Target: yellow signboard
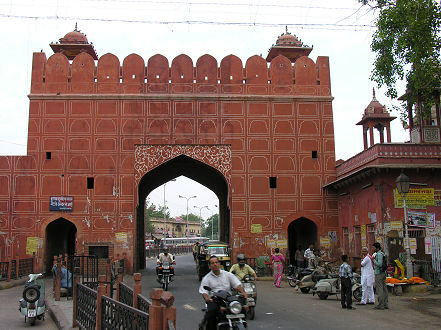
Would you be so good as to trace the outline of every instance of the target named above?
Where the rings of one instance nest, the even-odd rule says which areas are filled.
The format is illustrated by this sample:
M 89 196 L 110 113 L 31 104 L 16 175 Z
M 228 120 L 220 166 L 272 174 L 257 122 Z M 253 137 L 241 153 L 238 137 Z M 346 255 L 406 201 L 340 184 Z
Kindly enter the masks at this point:
M 428 206 L 434 206 L 435 204 L 434 192 L 434 188 L 425 188 L 423 189 L 409 189 L 409 191 L 406 195 L 406 204 L 407 208 L 414 209 L 424 209 Z M 403 195 L 399 194 L 397 189 L 394 189 L 394 200 L 395 208 L 403 208 L 404 203 L 403 202 Z
M 276 244 L 277 244 L 277 247 L 282 248 L 287 248 L 288 246 L 287 240 L 278 240 Z
M 409 238 L 409 242 L 410 246 L 411 254 L 416 254 L 417 248 L 417 239 L 415 238 Z
M 390 224 L 390 230 L 397 230 L 399 231 L 403 229 L 403 222 L 401 221 L 391 221 Z
M 330 238 L 328 237 L 320 237 L 320 246 L 325 247 L 330 247 Z
M 115 238 L 116 242 L 127 242 L 127 233 L 125 232 L 118 232 L 116 233 L 115 234 Z
M 251 233 L 262 233 L 262 225 L 260 224 L 252 224 L 251 227 Z
M 361 245 L 362 247 L 366 247 L 367 246 L 366 237 L 366 225 L 361 225 L 360 227 L 361 241 Z
M 38 237 L 27 237 L 26 254 L 31 255 L 35 252 L 36 254 L 38 250 L 38 244 L 39 240 Z
M 274 248 L 272 247 L 276 247 L 276 241 L 274 240 L 267 240 L 267 247 Z

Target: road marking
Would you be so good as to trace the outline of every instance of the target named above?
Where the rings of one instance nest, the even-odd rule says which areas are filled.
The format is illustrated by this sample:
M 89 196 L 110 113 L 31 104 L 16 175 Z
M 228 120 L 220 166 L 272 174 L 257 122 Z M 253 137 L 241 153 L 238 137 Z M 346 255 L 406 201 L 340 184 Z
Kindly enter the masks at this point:
M 196 308 L 188 304 L 185 304 L 183 307 L 185 308 L 183 309 L 195 311 L 196 309 Z

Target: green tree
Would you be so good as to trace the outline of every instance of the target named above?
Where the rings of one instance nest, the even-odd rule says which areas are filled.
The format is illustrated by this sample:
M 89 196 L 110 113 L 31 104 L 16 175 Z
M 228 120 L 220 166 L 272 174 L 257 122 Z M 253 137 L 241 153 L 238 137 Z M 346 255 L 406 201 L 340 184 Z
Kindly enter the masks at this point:
M 145 204 L 146 209 L 145 210 L 145 233 L 153 233 L 155 229 L 153 225 L 150 220 L 152 218 L 158 218 L 163 219 L 164 217 L 164 206 L 157 207 L 155 204 L 149 202 L 148 198 Z M 165 214 L 167 219 L 169 219 L 170 218 L 170 214 L 168 210 L 166 210 Z
M 394 99 L 398 96 L 396 85 L 399 80 L 406 80 L 406 99 L 410 106 L 416 105 L 416 113 L 422 124 L 424 119 L 430 119 L 431 109 L 434 103 L 439 101 L 438 89 L 441 84 L 441 65 L 440 54 L 441 40 L 440 36 L 441 24 L 441 7 L 439 3 L 433 0 L 358 0 L 364 4 L 379 12 L 375 23 L 377 27 L 372 39 L 371 50 L 376 53 L 371 79 L 376 82 L 379 87 L 383 86 L 387 87 L 386 95 Z M 404 127 L 408 120 L 408 110 L 404 102 L 400 111 Z
M 203 222 L 203 227 L 202 231 L 201 236 L 207 237 L 213 240 L 217 238 L 218 228 L 218 223 L 219 215 L 215 214 Z

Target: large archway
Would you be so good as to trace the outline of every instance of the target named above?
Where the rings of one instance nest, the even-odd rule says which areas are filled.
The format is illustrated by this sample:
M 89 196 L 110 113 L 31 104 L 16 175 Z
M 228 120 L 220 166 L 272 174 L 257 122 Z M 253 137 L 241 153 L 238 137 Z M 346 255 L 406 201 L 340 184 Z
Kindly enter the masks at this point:
M 63 218 L 58 218 L 47 225 L 46 229 L 45 256 L 45 271 L 50 272 L 54 255 L 65 254 L 71 255 L 75 254 L 76 248 L 76 241 L 77 229 L 75 225 L 71 222 Z
M 316 245 L 317 241 L 317 227 L 315 223 L 307 218 L 301 217 L 291 222 L 288 227 L 288 244 L 290 259 L 290 263 L 294 265 L 294 258 L 296 249 L 300 246 L 305 250 L 311 243 Z
M 137 234 L 135 256 L 136 264 L 138 269 L 145 269 L 144 220 L 145 198 L 157 187 L 181 175 L 189 178 L 203 185 L 214 192 L 219 200 L 220 240 L 228 242 L 230 234 L 230 209 L 228 205 L 228 185 L 223 175 L 216 169 L 202 162 L 185 155 L 180 155 L 156 167 L 145 174 L 139 182 L 138 189 L 137 221 L 136 226 Z

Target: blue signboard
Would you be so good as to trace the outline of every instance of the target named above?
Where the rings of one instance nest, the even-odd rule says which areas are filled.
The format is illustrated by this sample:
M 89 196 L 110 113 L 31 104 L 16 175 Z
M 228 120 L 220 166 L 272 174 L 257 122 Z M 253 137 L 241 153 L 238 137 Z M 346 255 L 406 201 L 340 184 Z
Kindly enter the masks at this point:
M 51 196 L 50 199 L 50 204 L 49 211 L 66 211 L 71 212 L 73 209 L 73 197 L 71 196 Z

